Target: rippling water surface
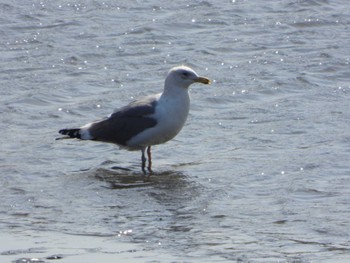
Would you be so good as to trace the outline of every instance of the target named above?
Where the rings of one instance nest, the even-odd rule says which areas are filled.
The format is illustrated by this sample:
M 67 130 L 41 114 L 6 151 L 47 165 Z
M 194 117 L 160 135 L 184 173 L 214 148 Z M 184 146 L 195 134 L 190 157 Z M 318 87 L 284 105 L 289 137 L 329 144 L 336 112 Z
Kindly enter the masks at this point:
M 349 4 L 347 0 L 225 1 L 124 1 L 4 1 L 0 5 L 0 103 L 0 146 L 0 262 L 87 262 L 348 262 L 350 258 L 350 157 L 350 91 Z M 102 117 L 136 97 L 161 91 L 166 71 L 178 64 L 190 65 L 199 73 L 215 80 L 211 87 L 195 85 L 191 88 L 192 104 L 188 122 L 176 139 L 153 149 L 155 175 L 146 179 L 140 172 L 140 153 L 118 150 L 114 145 L 73 141 L 55 141 L 58 129 L 83 124 Z

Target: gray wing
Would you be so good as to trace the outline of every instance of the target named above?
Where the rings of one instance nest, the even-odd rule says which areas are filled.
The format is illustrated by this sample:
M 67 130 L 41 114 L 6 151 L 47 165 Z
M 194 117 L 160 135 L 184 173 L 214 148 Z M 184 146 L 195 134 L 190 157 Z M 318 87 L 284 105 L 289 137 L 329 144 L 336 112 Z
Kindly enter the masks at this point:
M 107 118 L 101 121 L 93 123 L 88 129 L 90 134 L 93 138 L 95 140 L 114 143 L 121 145 L 126 145 L 127 141 L 141 132 L 156 125 L 157 124 L 157 120 L 149 116 L 155 112 L 156 105 L 157 103 L 156 98 L 152 96 L 153 97 L 147 97 L 142 100 L 139 100 L 132 102 L 128 105 L 119 109 L 112 114 Z

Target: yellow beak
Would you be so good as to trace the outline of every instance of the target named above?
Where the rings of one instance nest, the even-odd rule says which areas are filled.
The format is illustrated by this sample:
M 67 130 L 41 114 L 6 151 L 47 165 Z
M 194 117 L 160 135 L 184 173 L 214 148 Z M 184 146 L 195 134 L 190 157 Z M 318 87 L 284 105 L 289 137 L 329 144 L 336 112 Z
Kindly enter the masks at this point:
M 196 82 L 204 84 L 211 84 L 211 83 L 210 79 L 209 79 L 205 77 L 199 77 L 194 81 Z

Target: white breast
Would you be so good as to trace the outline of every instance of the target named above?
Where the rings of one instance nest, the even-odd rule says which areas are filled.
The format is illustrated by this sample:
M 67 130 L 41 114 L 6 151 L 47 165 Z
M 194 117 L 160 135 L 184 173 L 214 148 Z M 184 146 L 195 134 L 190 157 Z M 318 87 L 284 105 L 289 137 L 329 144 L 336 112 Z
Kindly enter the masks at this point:
M 177 135 L 184 125 L 186 121 L 189 111 L 190 104 L 190 100 L 189 95 L 187 90 L 183 90 L 174 95 L 175 94 L 168 95 L 162 94 L 157 104 L 155 113 L 150 117 L 157 119 L 157 125 L 142 132 L 128 141 L 127 145 L 132 148 L 141 148 L 147 146 L 165 143 L 167 141 L 173 138 Z

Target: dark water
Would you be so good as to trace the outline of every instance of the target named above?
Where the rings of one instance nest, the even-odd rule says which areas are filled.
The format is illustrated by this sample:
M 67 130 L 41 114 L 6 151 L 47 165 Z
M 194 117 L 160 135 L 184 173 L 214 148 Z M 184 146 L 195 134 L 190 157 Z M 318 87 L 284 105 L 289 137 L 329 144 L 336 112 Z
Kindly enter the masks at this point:
M 2 1 L 0 8 L 1 57 L 0 62 L 0 188 L 0 262 L 319 262 L 348 262 L 350 258 L 350 132 L 350 66 L 350 11 L 348 1 L 313 0 L 309 1 L 209 1 L 130 1 L 123 3 L 112 1 Z M 140 153 L 118 150 L 115 146 L 91 142 L 55 141 L 58 129 L 83 124 L 102 117 L 136 97 L 161 91 L 165 74 L 170 68 L 180 64 L 190 65 L 199 73 L 215 80 L 212 86 L 193 86 L 191 111 L 188 122 L 176 139 L 153 149 L 155 175 L 145 179 L 140 172 Z

